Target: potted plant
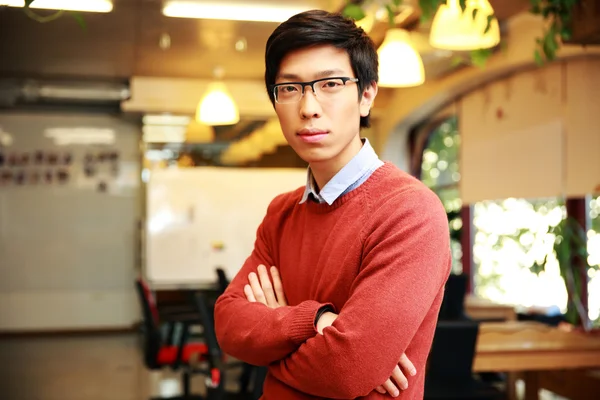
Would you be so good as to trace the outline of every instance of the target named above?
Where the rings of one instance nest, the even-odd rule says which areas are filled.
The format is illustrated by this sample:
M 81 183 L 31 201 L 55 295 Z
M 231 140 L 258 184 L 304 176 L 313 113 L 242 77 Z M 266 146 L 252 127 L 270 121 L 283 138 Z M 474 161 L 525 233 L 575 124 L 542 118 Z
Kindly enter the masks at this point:
M 586 233 L 584 229 L 577 220 L 571 217 L 567 217 L 557 225 L 549 229 L 549 233 L 554 235 L 554 240 L 552 252 L 546 255 L 541 263 L 536 262 L 531 266 L 532 271 L 538 274 L 546 269 L 550 255 L 554 255 L 558 263 L 561 276 L 565 283 L 568 295 L 568 299 L 567 310 L 565 316 L 566 320 L 573 325 L 581 325 L 585 331 L 591 330 L 591 323 L 582 302 L 582 286 L 588 282 L 582 282 L 582 277 L 587 275 L 587 271 L 591 268 L 598 269 L 598 266 L 591 266 L 588 261 L 588 253 L 587 248 Z
M 529 3 L 529 12 L 535 15 L 541 15 L 545 22 L 545 28 L 543 34 L 536 39 L 536 48 L 534 54 L 535 62 L 540 65 L 554 60 L 562 42 L 583 44 L 587 41 L 576 37 L 580 32 L 588 37 L 593 32 L 597 32 L 598 17 L 594 1 L 586 0 L 523 0 L 524 3 Z M 366 9 L 375 1 L 387 9 L 389 22 L 392 26 L 397 11 L 403 4 L 402 0 L 348 0 L 343 12 L 348 16 L 356 20 L 360 20 L 366 16 Z M 446 0 L 419 0 L 418 3 L 421 15 L 421 21 L 426 22 L 432 19 L 440 5 L 446 2 Z M 481 49 L 471 51 L 471 59 L 474 64 L 482 66 L 492 53 L 491 49 Z M 459 3 L 463 11 L 466 9 L 468 0 L 460 0 Z M 473 18 L 475 18 L 477 10 L 473 10 Z M 588 21 L 585 25 L 581 20 Z M 581 24 L 585 28 L 580 28 Z

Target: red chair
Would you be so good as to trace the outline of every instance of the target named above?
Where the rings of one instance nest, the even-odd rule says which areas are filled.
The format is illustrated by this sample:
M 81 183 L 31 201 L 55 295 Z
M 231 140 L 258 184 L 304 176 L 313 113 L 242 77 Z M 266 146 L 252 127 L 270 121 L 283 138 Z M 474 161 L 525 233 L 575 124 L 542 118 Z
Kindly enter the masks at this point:
M 188 342 L 190 335 L 190 326 L 194 324 L 201 324 L 203 315 L 198 313 L 199 321 L 183 320 L 179 322 L 182 326 L 182 332 L 179 342 L 174 344 L 167 342 L 162 334 L 160 316 L 152 293 L 141 278 L 135 282 L 143 313 L 143 346 L 144 360 L 146 367 L 152 370 L 158 370 L 167 367 L 173 370 L 182 370 L 182 379 L 183 395 L 169 400 L 197 400 L 204 399 L 204 397 L 190 394 L 190 379 L 192 374 L 202 374 L 206 376 L 209 393 L 222 386 L 220 360 L 211 355 L 207 343 L 198 343 Z

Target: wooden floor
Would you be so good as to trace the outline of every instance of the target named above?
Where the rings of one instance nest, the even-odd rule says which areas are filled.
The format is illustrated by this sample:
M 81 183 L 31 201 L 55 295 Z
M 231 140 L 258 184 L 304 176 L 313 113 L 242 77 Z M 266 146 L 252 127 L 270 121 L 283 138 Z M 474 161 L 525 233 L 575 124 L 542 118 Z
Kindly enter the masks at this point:
M 143 365 L 138 339 L 135 334 L 112 334 L 97 336 L 85 336 L 0 338 L 0 399 L 5 400 L 141 400 L 148 399 L 152 396 L 170 396 L 179 394 L 179 375 L 167 372 L 149 372 Z M 204 383 L 202 377 L 198 376 L 192 381 L 192 391 L 196 393 L 204 393 Z M 556 400 L 560 398 L 542 390 L 542 400 Z M 235 382 L 228 382 L 228 388 L 235 391 Z
M 5 400 L 138 400 L 147 399 L 152 396 L 170 396 L 179 394 L 180 387 L 178 374 L 166 372 L 149 372 L 144 366 L 137 337 L 133 334 L 112 334 L 110 335 L 32 338 L 0 338 L 0 399 Z M 204 394 L 204 381 L 200 375 L 192 379 L 192 392 Z

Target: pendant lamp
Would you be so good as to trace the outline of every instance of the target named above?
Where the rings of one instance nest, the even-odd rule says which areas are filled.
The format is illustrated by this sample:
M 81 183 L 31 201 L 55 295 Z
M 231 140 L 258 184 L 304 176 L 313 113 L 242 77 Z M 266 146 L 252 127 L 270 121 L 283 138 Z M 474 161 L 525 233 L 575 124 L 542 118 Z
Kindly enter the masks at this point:
M 217 79 L 209 84 L 206 92 L 198 104 L 196 114 L 196 121 L 206 125 L 214 126 L 223 125 L 231 125 L 239 122 L 239 113 L 237 105 L 229 93 L 226 86 L 221 80 L 223 76 L 223 70 L 219 68 L 215 68 L 215 77 Z
M 446 4 L 440 6 L 433 20 L 430 35 L 430 45 L 436 48 L 450 50 L 463 51 L 490 48 L 499 44 L 500 40 L 500 32 L 498 22 L 494 16 L 494 12 L 488 0 L 467 0 L 466 4 L 466 8 L 463 13 L 458 0 L 447 0 Z M 488 30 L 486 31 L 488 24 L 488 15 L 491 19 Z
M 388 30 L 382 44 L 378 50 L 379 62 L 379 86 L 386 87 L 403 87 L 416 86 L 424 83 L 425 77 L 424 69 L 421 57 L 417 51 L 411 46 L 409 34 L 406 30 L 394 28 Z

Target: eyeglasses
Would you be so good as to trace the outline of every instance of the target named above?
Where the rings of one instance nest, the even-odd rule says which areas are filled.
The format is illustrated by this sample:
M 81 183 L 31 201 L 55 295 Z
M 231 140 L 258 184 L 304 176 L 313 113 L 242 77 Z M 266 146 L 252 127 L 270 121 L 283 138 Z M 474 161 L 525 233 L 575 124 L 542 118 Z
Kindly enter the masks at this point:
M 289 82 L 277 84 L 271 86 L 274 96 L 276 102 L 280 104 L 286 104 L 298 102 L 304 95 L 306 86 L 310 86 L 314 94 L 318 98 L 322 98 L 326 99 L 332 97 L 343 90 L 347 82 L 352 82 L 356 83 L 360 79 L 347 77 L 329 77 L 307 82 Z

